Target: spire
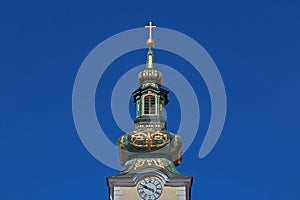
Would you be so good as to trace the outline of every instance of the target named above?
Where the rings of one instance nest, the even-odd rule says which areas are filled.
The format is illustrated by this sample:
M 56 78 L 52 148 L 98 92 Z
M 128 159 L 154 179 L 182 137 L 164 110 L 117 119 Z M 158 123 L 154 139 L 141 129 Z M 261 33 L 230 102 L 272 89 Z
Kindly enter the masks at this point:
M 153 68 L 154 66 L 154 61 L 152 48 L 149 48 L 147 55 L 147 61 L 146 68 Z
M 152 26 L 152 22 L 150 20 L 149 25 L 150 26 L 145 26 L 145 28 L 149 29 L 149 37 L 147 41 L 146 40 L 146 45 L 147 45 L 149 49 L 147 55 L 147 63 L 146 68 L 153 68 L 154 66 L 153 52 L 152 49 L 154 46 L 154 41 L 152 37 L 152 29 L 155 28 L 156 28 L 156 26 Z
M 152 84 L 156 85 L 158 88 L 158 85 L 162 85 L 162 73 L 156 69 L 154 67 L 154 52 L 153 54 L 154 41 L 152 37 L 152 29 L 157 27 L 155 26 L 153 26 L 151 20 L 149 23 L 149 26 L 145 26 L 145 28 L 149 29 L 149 37 L 146 43 L 149 49 L 148 50 L 147 56 L 146 69 L 145 69 L 139 73 L 138 77 L 139 81 L 139 83 L 142 87 L 146 87 L 147 85 Z

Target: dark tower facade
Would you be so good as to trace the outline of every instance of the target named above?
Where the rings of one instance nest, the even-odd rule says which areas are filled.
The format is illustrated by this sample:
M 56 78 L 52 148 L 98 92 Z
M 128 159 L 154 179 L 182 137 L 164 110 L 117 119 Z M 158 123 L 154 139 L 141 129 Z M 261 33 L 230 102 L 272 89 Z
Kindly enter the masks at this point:
M 119 137 L 117 144 L 121 166 L 124 166 L 119 175 L 107 177 L 107 181 L 109 188 L 110 200 L 190 200 L 190 189 L 192 182 L 192 177 L 182 175 L 177 171 L 176 166 L 180 165 L 182 160 L 182 138 L 178 135 L 167 131 L 166 126 L 166 121 L 164 115 L 164 106 L 168 104 L 168 91 L 162 88 L 162 73 L 155 68 L 154 63 L 154 56 L 153 52 L 154 42 L 152 38 L 152 28 L 155 28 L 150 21 L 150 25 L 145 27 L 149 29 L 149 38 L 146 43 L 148 47 L 147 60 L 145 69 L 138 74 L 139 87 L 132 93 L 136 110 L 136 117 L 134 121 L 134 130 Z

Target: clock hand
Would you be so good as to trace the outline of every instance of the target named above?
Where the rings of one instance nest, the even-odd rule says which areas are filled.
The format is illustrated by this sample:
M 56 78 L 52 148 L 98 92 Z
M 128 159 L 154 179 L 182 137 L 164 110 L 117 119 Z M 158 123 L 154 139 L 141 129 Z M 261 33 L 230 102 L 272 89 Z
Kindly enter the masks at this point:
M 154 189 L 149 187 L 146 185 L 142 185 L 144 188 L 154 193 L 156 191 Z

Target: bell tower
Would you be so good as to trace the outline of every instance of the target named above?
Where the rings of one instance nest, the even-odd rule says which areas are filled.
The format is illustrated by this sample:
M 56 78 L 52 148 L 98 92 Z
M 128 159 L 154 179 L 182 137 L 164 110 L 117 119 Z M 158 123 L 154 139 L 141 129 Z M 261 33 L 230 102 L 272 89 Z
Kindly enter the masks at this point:
M 183 175 L 177 171 L 176 166 L 180 165 L 182 160 L 182 138 L 178 135 L 167 131 L 166 126 L 166 121 L 164 115 L 164 107 L 168 102 L 168 91 L 162 88 L 162 73 L 155 68 L 154 63 L 154 55 L 153 51 L 154 45 L 154 41 L 152 37 L 152 29 L 157 27 L 150 24 L 144 27 L 149 29 L 149 38 L 146 43 L 148 48 L 146 68 L 138 74 L 139 87 L 132 93 L 136 110 L 136 117 L 134 121 L 134 130 L 119 137 L 117 144 L 120 162 L 124 169 L 118 175 L 107 177 L 107 181 L 109 189 L 109 200 L 189 200 L 192 181 L 192 177 Z

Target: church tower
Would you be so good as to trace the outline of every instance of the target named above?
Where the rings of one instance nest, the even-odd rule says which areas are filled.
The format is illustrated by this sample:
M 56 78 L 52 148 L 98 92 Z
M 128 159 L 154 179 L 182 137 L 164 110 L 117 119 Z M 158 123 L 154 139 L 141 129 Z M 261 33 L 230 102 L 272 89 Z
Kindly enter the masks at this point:
M 182 175 L 175 167 L 181 164 L 182 156 L 182 138 L 178 135 L 167 131 L 166 126 L 166 121 L 164 115 L 164 106 L 168 104 L 168 91 L 162 88 L 162 73 L 155 68 L 154 63 L 154 55 L 153 51 L 154 45 L 154 41 L 152 37 L 152 29 L 156 27 L 150 22 L 149 26 L 144 26 L 149 29 L 149 38 L 146 43 L 148 48 L 146 68 L 138 74 L 139 87 L 132 93 L 136 110 L 136 117 L 134 121 L 134 130 L 119 137 L 117 144 L 119 154 L 120 162 L 124 169 L 118 175 L 107 177 L 107 181 L 109 189 L 109 200 L 190 200 L 190 190 L 192 182 L 192 177 Z

